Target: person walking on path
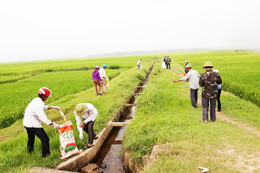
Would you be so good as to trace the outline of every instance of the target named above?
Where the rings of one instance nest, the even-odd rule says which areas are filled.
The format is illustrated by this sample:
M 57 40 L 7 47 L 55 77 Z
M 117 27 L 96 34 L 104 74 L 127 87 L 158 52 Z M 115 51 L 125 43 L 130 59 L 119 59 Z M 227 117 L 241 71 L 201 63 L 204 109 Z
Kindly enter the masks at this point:
M 186 59 L 185 62 L 185 66 L 184 67 L 185 75 L 189 72 L 186 67 L 188 65 L 188 61 Z
M 192 68 L 191 64 L 187 64 L 186 67 L 186 69 L 189 73 L 185 76 L 178 80 L 172 80 L 172 82 L 189 81 L 190 87 L 190 95 L 191 103 L 193 108 L 197 108 L 198 91 L 199 87 L 199 81 L 200 75 L 196 70 L 192 70 Z
M 217 109 L 219 113 L 221 110 L 221 103 L 220 99 L 221 91 L 221 84 L 217 84 L 217 88 L 218 92 L 217 96 L 218 108 Z M 215 69 L 212 71 L 216 73 L 219 74 L 219 71 L 216 69 Z
M 166 62 L 166 68 L 170 70 L 170 68 L 171 58 L 168 56 L 167 55 Z
M 74 113 L 76 121 L 78 132 L 79 130 L 79 137 L 82 141 L 83 139 L 83 129 L 88 135 L 88 144 L 83 148 L 90 148 L 94 146 L 93 144 L 93 140 L 96 139 L 98 139 L 98 137 L 94 132 L 94 125 L 98 112 L 96 108 L 90 103 L 81 103 L 77 105 L 76 105 Z M 82 123 L 81 121 L 81 117 L 84 119 Z
M 38 97 L 34 98 L 28 105 L 25 110 L 23 121 L 23 124 L 27 132 L 28 137 L 27 148 L 28 153 L 34 152 L 33 151 L 34 147 L 35 135 L 41 140 L 42 146 L 42 157 L 46 157 L 50 154 L 49 139 L 46 133 L 41 124 L 41 121 L 48 125 L 52 125 L 54 128 L 58 128 L 60 126 L 47 118 L 45 113 L 44 110 L 54 109 L 59 110 L 60 110 L 60 106 L 46 106 L 44 102 L 46 101 L 49 96 L 51 96 L 51 92 L 47 87 L 43 87 L 39 89 L 38 93 Z
M 92 77 L 96 92 L 97 95 L 103 95 L 101 94 L 102 90 L 101 92 L 102 89 L 101 84 L 102 79 L 101 79 L 99 71 L 100 67 L 98 66 L 97 65 L 95 69 L 92 73 Z M 97 86 L 98 87 L 99 85 L 99 92 L 98 90 Z
M 105 95 L 107 92 L 106 78 L 107 78 L 105 70 L 107 67 L 107 65 L 105 64 L 103 64 L 99 71 L 101 79 L 102 79 L 102 90 Z
M 142 66 L 141 62 L 142 60 L 143 59 L 139 59 L 137 63 L 137 70 L 139 70 Z
M 216 121 L 216 113 L 215 111 L 217 94 L 218 94 L 217 88 L 217 84 L 221 84 L 222 82 L 222 80 L 219 74 L 212 71 L 213 66 L 211 62 L 206 62 L 203 67 L 204 69 L 205 67 L 206 72 L 202 74 L 199 81 L 199 84 L 202 88 L 202 99 L 203 117 L 203 123 L 208 122 L 208 117 L 209 103 L 210 105 L 210 118 L 212 122 Z

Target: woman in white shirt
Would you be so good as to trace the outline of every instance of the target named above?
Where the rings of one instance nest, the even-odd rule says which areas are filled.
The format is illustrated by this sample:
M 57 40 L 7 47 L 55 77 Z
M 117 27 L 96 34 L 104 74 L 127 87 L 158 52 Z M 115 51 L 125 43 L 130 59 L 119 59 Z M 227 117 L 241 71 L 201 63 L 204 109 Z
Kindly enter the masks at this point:
M 74 113 L 77 125 L 77 129 L 79 130 L 79 137 L 82 141 L 83 139 L 83 129 L 88 135 L 88 144 L 83 148 L 90 148 L 94 146 L 93 143 L 93 139 L 97 139 L 98 137 L 94 132 L 94 128 L 93 128 L 96 118 L 98 114 L 97 109 L 90 103 L 81 103 L 77 105 L 76 105 Z M 81 122 L 81 117 L 83 117 L 83 122 Z

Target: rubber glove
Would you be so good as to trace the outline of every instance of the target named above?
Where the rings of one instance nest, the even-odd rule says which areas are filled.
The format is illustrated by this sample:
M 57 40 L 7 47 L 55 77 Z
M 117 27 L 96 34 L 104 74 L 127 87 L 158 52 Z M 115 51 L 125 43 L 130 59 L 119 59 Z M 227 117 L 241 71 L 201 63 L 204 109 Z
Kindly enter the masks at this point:
M 81 131 L 79 135 L 80 140 L 83 140 L 83 132 Z
M 59 106 L 52 106 L 52 108 L 57 110 L 60 111 L 61 110 Z
M 59 128 L 59 124 L 57 124 L 53 122 L 53 124 L 52 124 L 55 129 Z

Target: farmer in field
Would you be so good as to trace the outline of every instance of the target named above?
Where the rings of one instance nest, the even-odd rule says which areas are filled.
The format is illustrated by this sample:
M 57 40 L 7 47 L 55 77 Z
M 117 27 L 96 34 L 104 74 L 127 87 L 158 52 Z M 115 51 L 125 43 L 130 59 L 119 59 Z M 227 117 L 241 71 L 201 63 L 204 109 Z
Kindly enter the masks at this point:
M 102 95 L 101 92 L 102 92 L 101 89 L 102 91 L 101 83 L 102 79 L 101 79 L 99 71 L 100 67 L 98 66 L 97 65 L 95 69 L 92 73 L 92 77 L 96 92 L 97 95 Z M 98 88 L 99 86 L 99 90 L 98 92 Z
M 47 118 L 45 113 L 44 110 L 54 109 L 59 110 L 60 110 L 60 106 L 46 106 L 44 102 L 46 101 L 49 96 L 51 96 L 51 92 L 47 87 L 43 87 L 39 89 L 38 93 L 38 97 L 34 98 L 28 105 L 25 111 L 23 120 L 23 124 L 27 132 L 28 136 L 27 150 L 30 154 L 33 150 L 35 138 L 35 134 L 41 141 L 42 145 L 42 157 L 47 157 L 50 153 L 49 143 L 49 139 L 46 133 L 41 124 L 41 121 L 48 125 L 52 125 L 55 129 L 59 127 L 59 125 L 51 121 Z
M 188 65 L 188 61 L 186 59 L 185 62 L 185 66 L 184 67 L 185 75 L 189 72 L 186 67 Z
M 222 84 L 222 80 L 219 74 L 212 71 L 213 66 L 211 62 L 206 62 L 203 67 L 204 69 L 205 67 L 206 72 L 202 74 L 199 81 L 199 84 L 202 88 L 203 86 L 202 93 L 202 99 L 203 117 L 203 123 L 208 122 L 208 117 L 209 103 L 210 105 L 210 118 L 212 122 L 216 121 L 216 112 L 215 112 L 217 93 L 218 95 L 217 84 Z
M 103 65 L 100 69 L 99 71 L 101 79 L 102 79 L 102 83 L 101 81 L 102 85 L 102 90 L 105 95 L 107 92 L 107 88 L 106 81 L 107 79 L 105 78 L 107 78 L 105 70 L 107 67 L 106 63 L 105 65 L 104 63 Z
M 165 55 L 163 61 L 165 63 L 165 67 L 166 69 L 167 61 L 166 63 L 167 57 Z
M 197 100 L 198 96 L 199 82 L 200 75 L 196 70 L 192 70 L 192 68 L 191 64 L 187 64 L 185 68 L 188 72 L 189 73 L 180 79 L 178 80 L 172 80 L 172 82 L 177 82 L 184 81 L 188 82 L 189 80 L 190 88 L 190 97 L 191 103 L 193 108 L 197 108 Z
M 217 84 L 217 88 L 218 92 L 217 97 L 218 107 L 217 111 L 218 110 L 219 113 L 221 110 L 221 103 L 220 99 L 221 91 L 221 84 Z M 219 74 L 219 71 L 216 69 L 215 69 L 212 71 L 216 73 Z
M 171 58 L 168 56 L 167 55 L 166 62 L 166 68 L 169 69 L 170 69 Z
M 141 62 L 142 60 L 143 59 L 139 59 L 137 63 L 137 70 L 141 68 L 142 66 Z
M 98 112 L 96 108 L 90 103 L 81 103 L 77 105 L 76 105 L 74 113 L 76 121 L 78 132 L 79 130 L 79 137 L 82 141 L 83 139 L 83 133 L 82 128 L 88 135 L 88 144 L 83 148 L 90 148 L 94 146 L 93 143 L 93 139 L 98 139 L 98 136 L 94 133 L 94 129 L 93 128 Z M 83 122 L 81 122 L 81 117 L 83 117 Z

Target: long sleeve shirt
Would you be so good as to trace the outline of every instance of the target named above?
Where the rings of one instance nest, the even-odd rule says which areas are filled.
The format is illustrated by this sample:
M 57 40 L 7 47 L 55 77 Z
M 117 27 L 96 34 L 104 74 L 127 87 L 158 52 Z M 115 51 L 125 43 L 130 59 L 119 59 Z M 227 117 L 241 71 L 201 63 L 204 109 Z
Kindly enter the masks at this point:
M 28 128 L 42 128 L 41 121 L 48 125 L 52 123 L 52 121 L 51 121 L 47 118 L 45 113 L 44 110 L 47 110 L 48 106 L 46 106 L 44 102 L 38 97 L 36 98 L 35 98 L 30 102 L 25 110 L 23 121 L 23 125 Z
M 103 80 L 101 79 L 99 71 L 95 70 L 92 72 L 92 79 L 95 80 L 101 80 L 99 81 Z
M 100 74 L 101 79 L 102 78 L 106 78 L 107 77 L 106 74 L 105 70 L 102 66 L 102 68 L 100 68 L 99 72 Z
M 75 117 L 77 126 L 77 130 L 78 129 L 81 134 L 82 132 L 82 127 L 80 127 L 81 121 L 81 117 L 83 117 L 85 124 L 86 124 L 91 121 L 95 121 L 98 114 L 98 112 L 96 108 L 90 103 L 85 103 L 87 107 L 86 113 L 81 116 L 79 116 L 75 113 L 77 112 L 74 112 Z
M 200 86 L 203 87 L 202 90 L 202 97 L 206 98 L 207 99 L 212 99 L 216 98 L 218 93 L 217 88 L 217 84 L 222 84 L 222 80 L 219 74 L 214 72 L 211 70 L 209 71 L 207 71 L 201 75 L 199 83 Z
M 183 81 L 187 81 L 187 79 L 189 80 L 190 88 L 193 89 L 199 89 L 199 81 L 200 75 L 196 70 L 192 70 L 192 68 L 185 76 L 180 79 Z

